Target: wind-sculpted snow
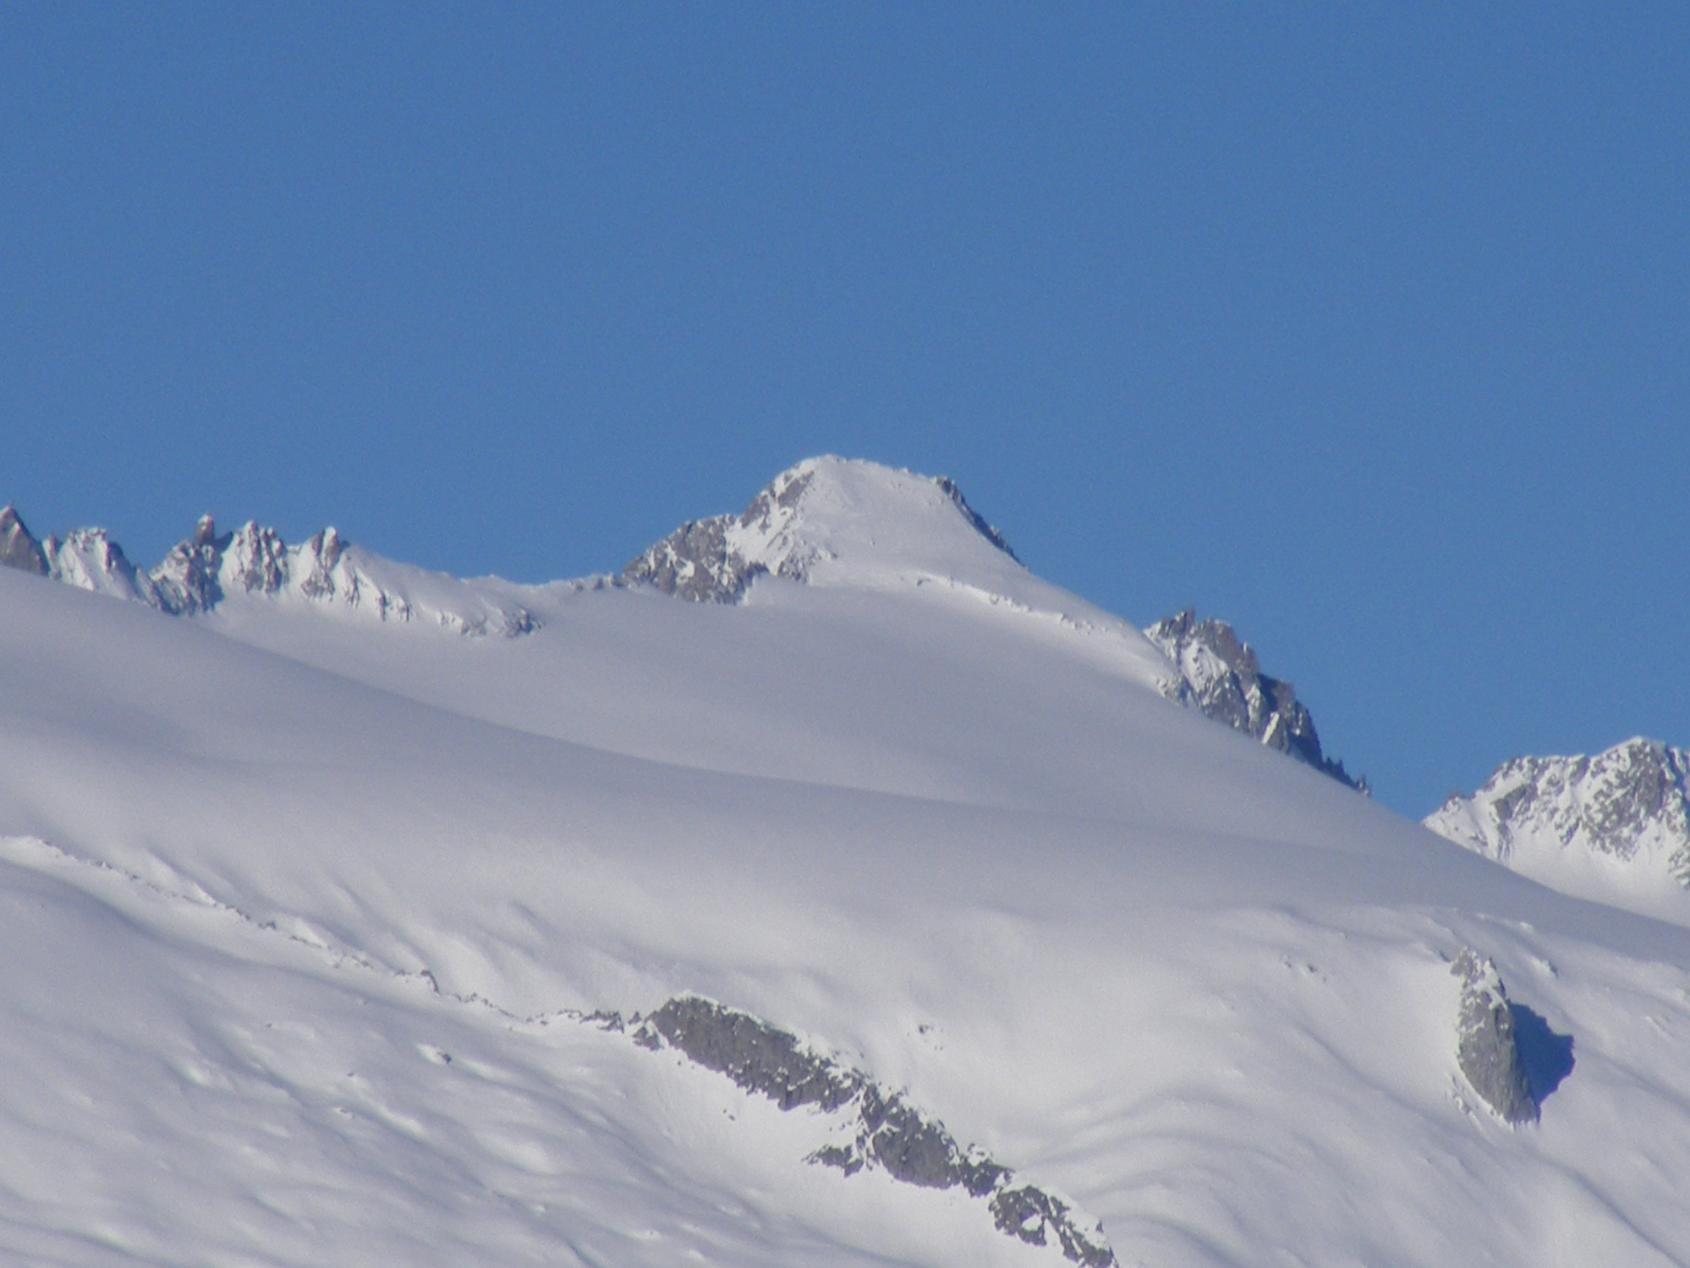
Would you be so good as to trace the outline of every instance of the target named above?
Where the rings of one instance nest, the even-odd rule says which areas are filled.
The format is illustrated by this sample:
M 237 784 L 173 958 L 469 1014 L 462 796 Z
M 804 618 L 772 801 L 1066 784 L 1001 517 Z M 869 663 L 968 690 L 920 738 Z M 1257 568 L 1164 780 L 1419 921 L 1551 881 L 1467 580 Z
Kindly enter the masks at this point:
M 1424 824 L 1448 839 L 1553 886 L 1602 901 L 1618 902 L 1681 921 L 1690 919 L 1690 909 L 1681 892 L 1690 885 L 1690 751 L 1636 737 L 1594 756 L 1516 758 L 1505 763 L 1471 796 L 1452 795 Z
M 225 611 L 231 602 L 254 597 L 280 603 L 299 602 L 306 610 L 337 611 L 390 622 L 434 625 L 468 637 L 495 634 L 512 637 L 532 632 L 536 619 L 520 604 L 488 587 L 397 563 L 358 550 L 329 527 L 290 547 L 275 530 L 248 522 L 232 533 L 219 534 L 212 516 L 202 516 L 191 535 L 173 547 L 150 573 L 139 570 L 104 529 L 80 529 L 38 545 L 10 507 L 0 512 L 0 564 L 45 575 L 76 588 L 145 604 L 173 615 L 193 616 Z
M 1086 1268 L 1111 1268 L 1117 1262 L 1098 1224 L 1083 1221 L 1065 1200 L 1039 1187 L 1019 1181 L 1012 1171 L 977 1149 L 963 1149 L 941 1123 L 912 1105 L 901 1092 L 889 1091 L 865 1074 L 803 1044 L 796 1037 L 753 1016 L 695 996 L 673 998 L 648 1016 L 630 1021 L 635 1042 L 651 1048 L 672 1047 L 704 1067 L 727 1075 L 737 1086 L 770 1098 L 784 1111 L 812 1105 L 831 1113 L 845 1111 L 844 1140 L 818 1147 L 808 1158 L 852 1175 L 869 1167 L 882 1170 L 900 1182 L 925 1188 L 965 1190 L 972 1197 L 986 1199 L 997 1229 L 1035 1246 L 1059 1245 L 1065 1258 Z
M 1506 990 L 1494 963 L 1471 948 L 1463 948 L 1451 965 L 1451 972 L 1460 982 L 1457 1047 L 1458 1065 L 1470 1085 L 1482 1100 L 1507 1123 L 1516 1124 L 1537 1120 L 1539 1108 L 1530 1089 L 1516 1037 L 1514 1020 Z
M 1262 674 L 1254 648 L 1239 639 L 1230 624 L 1213 618 L 1199 621 L 1193 610 L 1187 609 L 1144 630 L 1146 635 L 1180 671 L 1170 694 L 1210 718 L 1259 739 L 1266 747 L 1289 755 L 1347 785 L 1366 792 L 1366 780 L 1351 778 L 1340 761 L 1324 756 L 1313 719 L 1290 683 Z

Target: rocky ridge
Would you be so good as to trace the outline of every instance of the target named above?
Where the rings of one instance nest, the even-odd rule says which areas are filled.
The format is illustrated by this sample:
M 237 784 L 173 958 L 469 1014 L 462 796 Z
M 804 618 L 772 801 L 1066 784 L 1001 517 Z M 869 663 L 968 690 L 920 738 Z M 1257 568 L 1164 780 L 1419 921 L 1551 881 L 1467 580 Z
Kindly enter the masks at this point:
M 1473 795 L 1455 794 L 1423 822 L 1431 830 L 1482 855 L 1518 869 L 1535 872 L 1561 866 L 1581 857 L 1607 861 L 1631 872 L 1653 874 L 1677 887 L 1690 887 L 1690 752 L 1639 736 L 1592 756 L 1525 756 L 1503 763 Z
M 811 1049 L 794 1035 L 746 1013 L 697 996 L 672 998 L 644 1018 L 604 1014 L 589 1018 L 612 1029 L 626 1029 L 637 1043 L 654 1050 L 673 1049 L 700 1066 L 724 1074 L 739 1087 L 774 1100 L 785 1111 L 811 1106 L 840 1119 L 844 1138 L 817 1148 L 807 1160 L 855 1174 L 867 1168 L 883 1171 L 899 1182 L 935 1189 L 962 1189 L 975 1198 L 985 1200 L 997 1230 L 1031 1245 L 1058 1245 L 1064 1257 L 1083 1268 L 1113 1268 L 1118 1263 L 1099 1225 L 1082 1219 L 1066 1200 L 1047 1190 L 1018 1179 L 1013 1171 L 976 1148 L 960 1146 L 943 1124 L 860 1071 Z
M 1350 776 L 1340 761 L 1325 756 L 1310 711 L 1297 699 L 1293 685 L 1262 673 L 1255 649 L 1238 638 L 1230 624 L 1213 618 L 1201 620 L 1188 608 L 1147 628 L 1143 633 L 1178 669 L 1178 677 L 1170 681 L 1169 696 L 1211 718 L 1258 739 L 1264 746 L 1286 754 L 1359 791 L 1368 791 L 1365 779 Z
M 152 571 L 140 570 L 103 528 L 84 528 L 40 541 L 31 534 L 13 507 L 0 509 L 0 564 L 45 576 L 71 586 L 143 604 L 172 615 L 189 616 L 212 612 L 232 598 L 254 595 L 338 608 L 388 622 L 433 624 L 465 636 L 527 634 L 537 625 L 524 608 L 467 582 L 388 561 L 354 548 L 330 526 L 297 545 L 288 545 L 275 530 L 249 521 L 233 532 L 220 534 L 211 515 L 202 516 L 191 535 L 173 547 Z

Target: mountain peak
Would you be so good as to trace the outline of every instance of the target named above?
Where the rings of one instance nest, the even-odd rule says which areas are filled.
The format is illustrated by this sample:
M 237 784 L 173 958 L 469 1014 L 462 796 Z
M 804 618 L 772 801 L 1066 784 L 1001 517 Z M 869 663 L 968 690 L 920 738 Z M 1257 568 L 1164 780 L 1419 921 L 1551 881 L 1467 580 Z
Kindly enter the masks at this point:
M 1617 882 L 1623 873 L 1642 879 L 1653 873 L 1658 888 L 1690 885 L 1690 751 L 1637 735 L 1595 755 L 1517 757 L 1503 764 L 1471 795 L 1455 794 L 1423 822 L 1426 826 L 1457 843 L 1549 883 L 1581 889 L 1590 876 Z
M 9 504 L 0 509 L 0 565 L 44 576 L 48 570 L 48 564 L 40 543 L 29 531 L 13 505 Z
M 829 455 L 806 459 L 780 473 L 737 515 L 725 514 L 687 522 L 624 567 L 622 577 L 694 601 L 737 603 L 756 578 L 769 575 L 824 584 L 847 582 L 876 584 L 935 575 L 961 579 L 1021 567 L 1005 538 L 970 506 L 954 480 Z

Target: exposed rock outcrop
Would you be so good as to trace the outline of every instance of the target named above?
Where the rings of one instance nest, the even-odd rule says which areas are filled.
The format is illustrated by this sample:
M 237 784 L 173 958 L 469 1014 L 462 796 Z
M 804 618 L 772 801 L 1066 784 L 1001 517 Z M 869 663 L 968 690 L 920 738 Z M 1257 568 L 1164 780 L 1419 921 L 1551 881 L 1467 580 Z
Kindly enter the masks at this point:
M 1215 720 L 1260 740 L 1265 746 L 1287 754 L 1349 786 L 1367 792 L 1366 779 L 1350 777 L 1342 762 L 1325 756 L 1312 718 L 1290 683 L 1263 674 L 1253 647 L 1239 639 L 1230 624 L 1213 618 L 1201 620 L 1188 608 L 1147 628 L 1144 633 L 1173 663 L 1180 673 L 1169 694 Z
M 1517 1040 L 1515 1022 L 1506 991 L 1494 963 L 1471 948 L 1463 948 L 1450 967 L 1461 984 L 1457 1025 L 1457 1059 L 1460 1070 L 1475 1093 L 1506 1122 L 1512 1125 L 1537 1120 L 1540 1111 L 1528 1081 Z
M 103 529 L 85 528 L 38 544 L 11 507 L 0 512 L 0 564 L 46 575 L 74 587 L 145 604 L 172 615 L 191 616 L 215 611 L 230 599 L 253 595 L 347 609 L 385 621 L 437 625 L 466 636 L 496 634 L 514 638 L 538 627 L 527 609 L 485 586 L 385 560 L 353 549 L 332 527 L 318 532 L 298 546 L 288 546 L 275 530 L 248 522 L 232 533 L 220 534 L 211 515 L 201 516 L 190 536 L 176 545 L 150 573 L 138 569 Z
M 880 1169 L 901 1182 L 936 1189 L 960 1188 L 987 1201 L 996 1228 L 1035 1246 L 1056 1243 L 1067 1259 L 1086 1268 L 1111 1268 L 1117 1261 L 1098 1224 L 1084 1222 L 1068 1202 L 1045 1189 L 1019 1181 L 1012 1171 L 975 1148 L 962 1148 L 941 1123 L 913 1106 L 901 1092 L 889 1091 L 864 1074 L 806 1046 L 797 1037 L 748 1014 L 696 996 L 672 998 L 647 1017 L 630 1019 L 627 1025 L 636 1042 L 654 1049 L 672 1048 L 704 1067 L 724 1074 L 740 1087 L 772 1099 L 785 1111 L 811 1105 L 836 1117 L 842 1138 L 816 1149 L 809 1160 L 842 1169 L 848 1176 L 866 1168 Z M 599 1021 L 621 1030 L 621 1019 Z
M 29 531 L 13 506 L 8 505 L 0 509 L 0 565 L 39 575 L 47 575 L 48 563 L 40 543 Z

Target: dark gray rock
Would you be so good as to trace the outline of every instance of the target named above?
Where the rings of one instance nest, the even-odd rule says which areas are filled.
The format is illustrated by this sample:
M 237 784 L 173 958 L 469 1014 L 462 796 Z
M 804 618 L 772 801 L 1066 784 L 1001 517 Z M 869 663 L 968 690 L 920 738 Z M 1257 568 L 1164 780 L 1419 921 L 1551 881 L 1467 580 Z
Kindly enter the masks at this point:
M 1267 747 L 1286 754 L 1361 792 L 1368 792 L 1365 779 L 1351 778 L 1341 762 L 1324 756 L 1312 716 L 1297 698 L 1292 684 L 1262 673 L 1254 648 L 1240 640 L 1229 623 L 1212 618 L 1201 620 L 1188 608 L 1147 628 L 1144 633 L 1181 671 L 1175 697 L 1210 718 L 1258 739 Z
M 1516 1036 L 1514 1017 L 1505 989 L 1493 962 L 1470 947 L 1461 949 L 1450 968 L 1461 984 L 1458 1019 L 1457 1054 L 1459 1068 L 1476 1094 L 1508 1124 L 1536 1121 L 1540 1110 L 1530 1087 Z
M 795 1036 L 766 1025 L 752 1016 L 690 995 L 670 1000 L 644 1020 L 647 1026 L 666 1042 L 706 1068 L 726 1074 L 740 1087 L 773 1098 L 784 1110 L 814 1103 L 831 1111 L 851 1100 L 863 1086 L 860 1076 L 803 1050 Z
M 1068 1206 L 1060 1200 L 1036 1188 L 1024 1186 L 999 1190 L 990 1204 L 996 1226 L 1002 1231 L 1034 1245 L 1047 1245 L 1050 1232 L 1055 1234 L 1066 1258 L 1086 1268 L 1108 1268 L 1117 1261 L 1107 1247 L 1075 1237 Z
M 187 614 L 209 611 L 223 596 L 219 575 L 223 551 L 230 541 L 229 537 L 218 538 L 213 518 L 208 514 L 201 517 L 192 536 L 172 548 L 151 575 L 161 608 L 173 614 Z
M 43 576 L 48 573 L 48 563 L 40 543 L 29 531 L 13 506 L 8 505 L 0 509 L 0 565 Z
M 777 518 L 795 511 L 812 480 L 811 474 L 786 472 L 759 493 L 738 516 L 724 514 L 686 523 L 625 566 L 622 576 L 628 582 L 649 584 L 662 592 L 696 602 L 734 603 L 740 599 L 752 581 L 770 571 L 767 563 L 749 560 L 730 544 L 730 531 L 736 527 L 768 534 L 775 531 Z M 776 574 L 802 580 L 804 562 L 790 557 L 777 565 Z
M 651 1049 L 673 1048 L 706 1068 L 725 1074 L 742 1088 L 765 1095 L 787 1110 L 807 1105 L 846 1116 L 851 1140 L 816 1149 L 809 1161 L 838 1168 L 848 1175 L 876 1167 L 902 1182 L 935 1189 L 963 1188 L 975 1198 L 989 1198 L 989 1208 L 998 1229 L 1032 1244 L 1046 1245 L 1053 1237 L 1069 1260 L 1086 1268 L 1112 1268 L 1117 1262 L 1099 1226 L 1084 1227 L 1067 1203 L 1037 1186 L 1013 1183 L 1014 1173 L 977 1149 L 963 1149 L 940 1121 L 921 1112 L 899 1092 L 889 1091 L 859 1071 L 808 1049 L 794 1036 L 750 1015 L 695 996 L 672 998 L 645 1019 L 631 1019 L 633 1041 Z
M 621 576 L 627 581 L 648 584 L 665 593 L 695 602 L 737 603 L 752 580 L 768 571 L 764 565 L 749 562 L 727 545 L 727 530 L 734 518 L 725 515 L 687 522 L 626 565 Z
M 934 483 L 945 494 L 980 535 L 1005 554 L 1019 562 L 1018 557 L 1000 531 L 988 522 L 971 507 L 954 481 L 947 477 L 934 477 Z

